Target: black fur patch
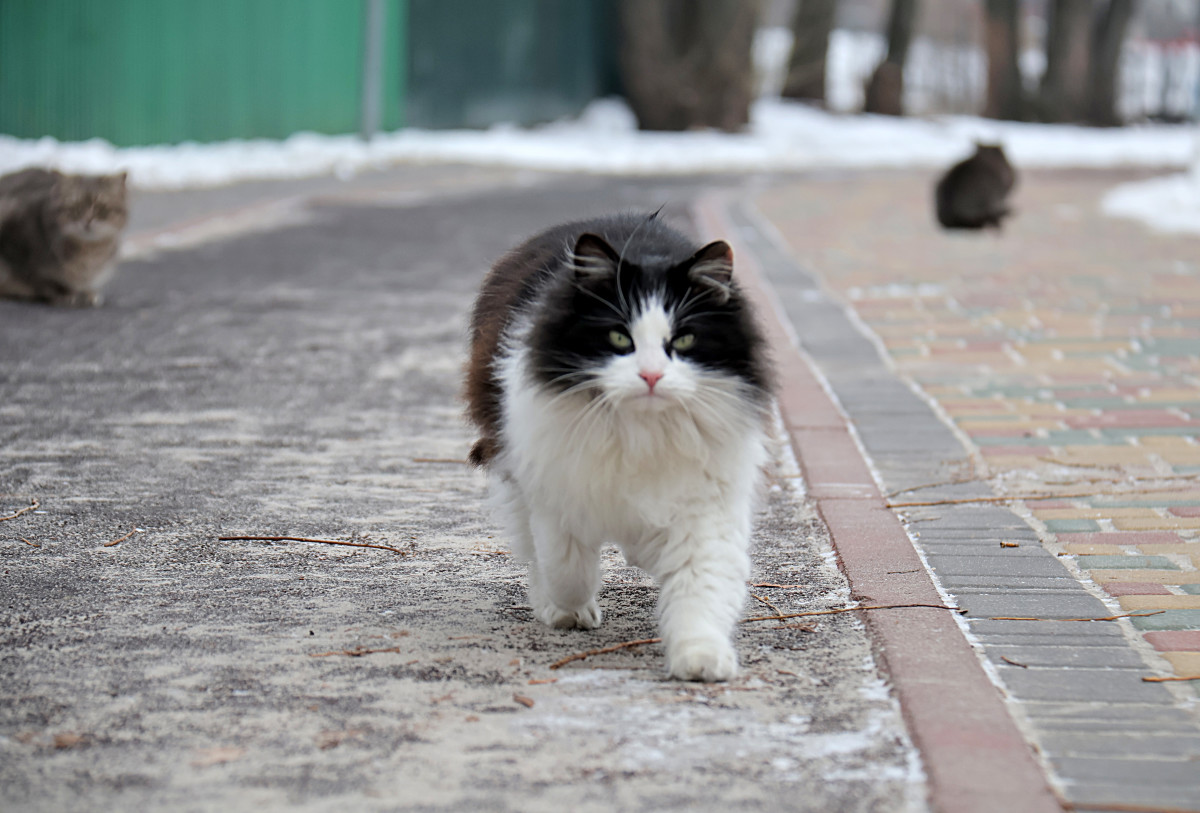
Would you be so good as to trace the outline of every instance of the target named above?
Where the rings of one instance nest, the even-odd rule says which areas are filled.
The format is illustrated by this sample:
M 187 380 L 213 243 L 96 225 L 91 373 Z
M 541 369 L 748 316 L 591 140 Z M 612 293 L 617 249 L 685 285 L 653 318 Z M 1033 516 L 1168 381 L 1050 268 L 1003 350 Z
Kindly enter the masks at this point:
M 696 343 L 686 351 L 665 350 L 703 368 L 732 375 L 749 385 L 753 397 L 764 401 L 771 386 L 763 341 L 746 303 L 735 282 L 712 265 L 728 252 L 724 244 L 701 245 L 652 216 L 618 216 L 573 225 L 567 234 L 558 233 L 563 246 L 556 269 L 539 280 L 547 292 L 535 319 L 530 340 L 535 376 L 560 391 L 584 382 L 613 355 L 631 351 L 615 349 L 608 338 L 613 329 L 628 333 L 639 302 L 656 295 L 673 318 L 676 335 L 693 333 Z M 597 238 L 613 250 L 604 253 Z M 523 292 L 532 300 L 536 291 Z M 701 274 L 691 273 L 702 263 Z M 606 255 L 612 267 L 604 269 Z

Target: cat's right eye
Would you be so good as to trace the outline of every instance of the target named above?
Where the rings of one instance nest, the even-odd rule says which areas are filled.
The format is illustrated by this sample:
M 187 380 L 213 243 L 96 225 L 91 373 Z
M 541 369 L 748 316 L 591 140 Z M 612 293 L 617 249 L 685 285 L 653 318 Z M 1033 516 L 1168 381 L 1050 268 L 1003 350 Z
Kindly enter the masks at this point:
M 626 334 L 618 330 L 611 330 L 608 335 L 609 342 L 615 348 L 621 350 L 626 350 L 632 348 L 632 339 Z

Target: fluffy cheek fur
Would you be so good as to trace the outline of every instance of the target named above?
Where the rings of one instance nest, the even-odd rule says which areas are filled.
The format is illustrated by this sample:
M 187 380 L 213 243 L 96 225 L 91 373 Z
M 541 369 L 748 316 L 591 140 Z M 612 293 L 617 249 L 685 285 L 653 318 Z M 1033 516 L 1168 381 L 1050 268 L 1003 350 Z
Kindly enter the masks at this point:
M 536 383 L 529 369 L 529 354 L 517 338 L 502 360 L 504 452 L 494 465 L 496 496 L 506 514 L 514 550 L 530 563 L 530 599 L 537 617 L 551 626 L 594 628 L 603 618 L 594 596 L 600 585 L 599 556 L 604 543 L 617 543 L 630 562 L 650 572 L 660 582 L 659 621 L 671 675 L 686 680 L 727 680 L 737 673 L 737 656 L 730 640 L 743 606 L 749 572 L 748 543 L 760 469 L 767 455 L 760 407 L 736 395 L 738 382 L 662 354 L 662 375 L 651 396 L 642 376 L 648 358 L 636 352 L 610 358 L 596 373 L 601 395 L 556 393 Z

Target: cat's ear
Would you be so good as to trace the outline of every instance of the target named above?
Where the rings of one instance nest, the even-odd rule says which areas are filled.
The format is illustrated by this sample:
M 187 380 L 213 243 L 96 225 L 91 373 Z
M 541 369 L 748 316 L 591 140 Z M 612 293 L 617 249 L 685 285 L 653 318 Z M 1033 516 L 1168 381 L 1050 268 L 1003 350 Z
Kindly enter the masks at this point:
M 711 288 L 723 303 L 729 299 L 732 293 L 731 284 L 733 269 L 733 252 L 729 244 L 723 241 L 715 241 L 699 249 L 690 260 L 689 277 L 692 281 Z
M 571 259 L 577 278 L 592 277 L 607 275 L 615 272 L 620 257 L 603 238 L 591 233 L 585 233 L 578 238 L 573 250 Z

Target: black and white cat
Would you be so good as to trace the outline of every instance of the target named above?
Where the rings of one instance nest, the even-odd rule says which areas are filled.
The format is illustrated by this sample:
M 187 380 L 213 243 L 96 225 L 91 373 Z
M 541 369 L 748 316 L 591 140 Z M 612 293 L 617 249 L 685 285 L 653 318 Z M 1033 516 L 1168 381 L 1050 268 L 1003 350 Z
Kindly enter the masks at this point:
M 536 618 L 553 627 L 599 627 L 600 552 L 604 543 L 617 543 L 629 562 L 649 572 L 660 583 L 659 622 L 671 676 L 685 680 L 724 681 L 737 674 L 737 655 L 730 639 L 743 607 L 750 566 L 747 549 L 761 470 L 766 461 L 772 382 L 764 341 L 732 274 L 732 250 L 722 240 L 702 246 L 652 215 L 623 215 L 555 226 L 502 257 L 485 280 L 473 313 L 471 359 L 467 377 L 468 413 L 481 432 L 470 459 L 489 470 L 495 493 L 506 514 L 514 552 L 530 564 L 530 598 Z

